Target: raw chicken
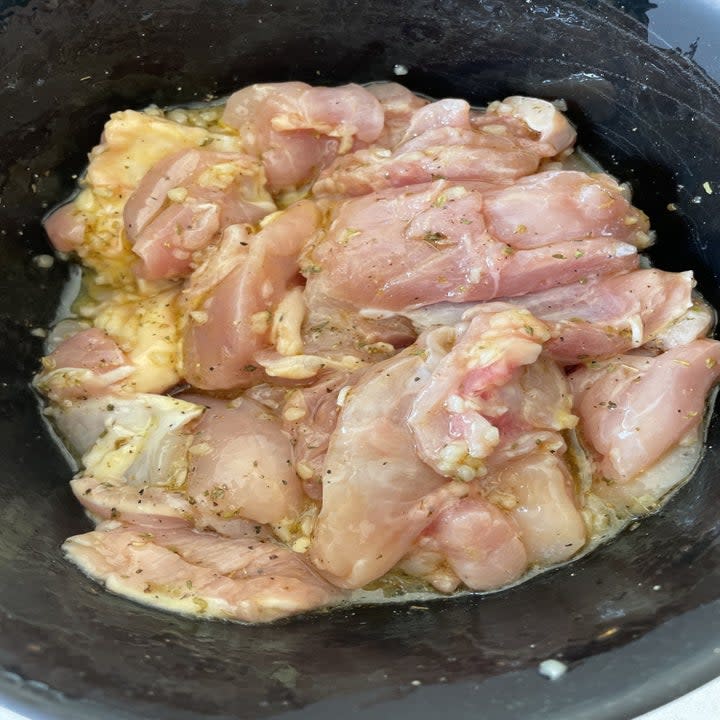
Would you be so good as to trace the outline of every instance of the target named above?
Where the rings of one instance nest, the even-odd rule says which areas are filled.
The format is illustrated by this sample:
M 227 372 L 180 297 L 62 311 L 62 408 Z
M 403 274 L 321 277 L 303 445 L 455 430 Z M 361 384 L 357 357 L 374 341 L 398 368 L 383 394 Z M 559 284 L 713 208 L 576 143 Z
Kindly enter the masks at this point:
M 548 336 L 547 328 L 526 311 L 495 303 L 479 306 L 466 327 L 458 326 L 458 336 L 445 356 L 438 361 L 427 381 L 419 386 L 406 421 L 413 435 L 417 451 L 421 458 L 443 476 L 469 481 L 486 473 L 485 462 L 501 441 L 501 433 L 495 422 L 507 413 L 507 405 L 498 398 L 495 391 L 515 378 L 520 368 L 536 361 Z M 432 342 L 444 329 L 428 334 L 427 341 Z
M 253 224 L 277 209 L 266 189 L 263 168 L 258 162 L 240 153 L 223 153 L 193 148 L 179 152 L 162 159 L 146 174 L 125 205 L 123 214 L 125 230 L 135 253 L 141 258 L 135 270 L 142 277 L 150 279 L 173 278 L 189 274 L 198 253 L 214 240 L 229 225 L 246 223 Z
M 144 604 L 184 613 L 249 622 L 266 622 L 342 601 L 343 594 L 320 577 L 304 562 L 301 556 L 281 546 L 250 535 L 244 538 L 231 539 L 186 528 L 165 528 L 154 525 L 126 525 L 111 522 L 100 525 L 95 531 L 69 538 L 63 547 L 67 556 L 87 574 L 104 584 L 111 591 Z
M 54 351 L 42 359 L 42 370 L 33 380 L 35 387 L 53 402 L 66 402 L 86 399 L 93 396 L 103 395 L 118 388 L 135 370 L 116 342 L 105 333 L 96 328 L 82 330 L 61 342 Z
M 310 181 L 339 154 L 346 153 L 357 143 L 367 144 L 377 140 L 384 128 L 384 114 L 382 105 L 368 90 L 353 84 L 333 88 L 313 87 L 301 82 L 251 85 L 233 94 L 228 100 L 223 117 L 224 123 L 238 130 L 246 152 L 262 160 L 270 189 L 273 193 L 296 188 Z
M 339 158 L 322 173 L 312 189 L 315 196 L 358 196 L 389 187 L 402 187 L 443 178 L 451 180 L 478 180 L 494 183 L 509 183 L 538 170 L 541 159 L 553 157 L 572 146 L 576 135 L 568 122 L 550 102 L 532 99 L 542 113 L 530 112 L 522 108 L 521 98 L 509 98 L 507 107 L 511 109 L 506 112 L 501 104 L 490 106 L 485 114 L 472 117 L 469 104 L 462 100 L 442 100 L 419 108 L 410 119 L 408 128 L 400 143 L 391 149 L 377 146 L 359 150 Z M 537 115 L 543 113 L 547 116 L 538 122 Z M 543 132 L 536 131 L 533 125 L 542 126 Z
M 132 269 L 137 261 L 123 232 L 123 210 L 128 198 L 151 169 L 161 160 L 180 151 L 201 147 L 208 151 L 233 152 L 239 150 L 238 138 L 199 127 L 184 125 L 153 114 L 128 110 L 113 114 L 106 124 L 100 144 L 91 150 L 87 172 L 81 181 L 82 190 L 71 202 L 58 209 L 45 219 L 45 228 L 57 250 L 76 252 L 83 263 L 96 271 L 98 281 L 111 286 L 135 289 L 138 282 Z
M 427 100 L 416 95 L 400 84 L 389 82 L 379 82 L 367 85 L 366 90 L 376 97 L 383 107 L 384 113 L 384 125 L 381 135 L 373 142 L 378 146 L 390 148 L 396 146 L 405 135 L 413 115 L 418 109 L 428 104 Z
M 341 587 L 358 588 L 380 577 L 392 568 L 408 551 L 417 535 L 432 522 L 433 516 L 463 488 L 448 482 L 422 461 L 415 452 L 412 435 L 406 423 L 407 414 L 418 387 L 429 380 L 429 369 L 436 358 L 425 359 L 423 349 L 414 347 L 404 351 L 394 358 L 376 365 L 346 394 L 336 430 L 331 436 L 323 470 L 323 499 L 310 550 L 311 560 L 327 578 Z
M 714 309 L 694 293 L 693 303 L 689 309 L 679 317 L 661 329 L 645 347 L 662 351 L 688 344 L 692 341 L 709 335 L 716 323 L 716 315 Z
M 517 296 L 575 282 L 594 273 L 619 273 L 637 268 L 638 259 L 635 246 L 611 237 L 575 238 L 573 232 L 550 245 L 517 249 L 492 237 L 488 232 L 483 213 L 483 193 L 475 187 L 468 188 L 439 181 L 432 184 L 397 190 L 388 190 L 344 202 L 334 213 L 324 238 L 308 246 L 304 268 L 307 280 L 307 306 L 326 305 L 330 299 L 361 308 L 397 311 L 440 302 L 488 301 L 494 298 Z
M 138 394 L 128 397 L 109 395 L 51 406 L 46 411 L 74 453 L 83 457 L 83 463 L 87 470 L 99 477 L 123 477 L 133 484 L 152 484 L 178 486 L 184 482 L 185 469 L 179 467 L 178 458 L 187 447 L 184 433 L 203 412 L 204 408 L 177 398 L 162 395 Z
M 65 541 L 66 557 L 116 593 L 156 607 L 208 617 L 262 622 L 339 603 L 369 585 L 493 591 L 521 581 L 535 572 L 575 558 L 634 516 L 653 511 L 692 471 L 701 455 L 706 401 L 719 376 L 720 343 L 707 338 L 715 313 L 694 291 L 693 274 L 648 269 L 639 254 L 655 240 L 647 216 L 630 202 L 630 191 L 573 149 L 577 134 L 557 103 L 515 95 L 476 110 L 457 97 L 430 101 L 395 83 L 325 87 L 290 82 L 252 85 L 213 106 L 113 114 L 74 197 L 43 220 L 56 250 L 75 254 L 88 269 L 69 317 L 50 329 L 43 366 L 33 383 L 50 401 L 45 411 L 80 464 L 70 488 L 98 528 Z
M 579 428 L 584 439 L 599 457 L 599 470 L 603 477 L 611 481 L 626 482 L 656 463 L 702 420 L 708 393 L 720 376 L 720 342 L 703 339 L 667 351 L 656 357 L 623 355 L 605 363 L 593 363 L 572 373 L 570 378 L 575 400 L 575 411 L 580 417 Z
M 573 481 L 568 468 L 560 453 L 551 451 L 535 452 L 504 465 L 496 476 L 486 481 L 491 490 L 490 497 L 496 496 L 508 510 L 509 515 L 515 520 L 530 563 L 540 566 L 555 564 L 568 560 L 586 544 L 587 531 L 577 503 Z
M 423 579 L 442 592 L 453 592 L 462 581 L 469 589 L 485 591 L 503 587 L 515 581 L 527 570 L 528 564 L 527 552 L 521 538 L 517 523 L 506 513 L 480 497 L 465 497 L 444 509 L 419 538 L 412 553 L 402 561 L 400 567 L 406 573 Z
M 300 480 L 294 471 L 293 450 L 289 435 L 283 431 L 278 417 L 248 397 L 237 398 L 232 404 L 206 397 L 183 395 L 184 399 L 208 407 L 196 428 L 190 457 L 187 490 L 197 512 L 208 518 L 212 516 L 228 519 L 238 517 L 261 523 L 278 524 L 286 520 L 296 519 L 303 505 L 303 495 Z
M 359 587 L 382 575 L 410 551 L 417 537 L 434 522 L 434 517 L 471 491 L 470 481 L 482 477 L 499 462 L 537 453 L 540 446 L 551 456 L 565 449 L 558 431 L 575 425 L 576 419 L 569 412 L 570 399 L 563 375 L 551 364 L 552 369 L 541 366 L 532 377 L 522 367 L 536 362 L 547 334 L 543 326 L 528 313 L 509 306 L 494 304 L 480 307 L 476 315 L 457 327 L 441 327 L 419 337 L 417 344 L 366 372 L 345 394 L 337 427 L 332 433 L 323 468 L 323 501 L 311 549 L 312 560 L 328 578 L 344 587 Z M 547 517 L 542 513 L 536 516 L 539 529 L 532 529 L 533 519 L 528 522 L 531 557 L 540 556 Z M 531 490 L 549 495 L 548 506 L 552 504 L 552 492 L 543 487 L 520 488 L 518 504 L 526 501 Z M 546 537 L 548 558 L 556 555 L 555 548 Z M 487 570 L 478 567 L 478 579 Z M 493 464 L 496 447 L 500 454 Z
M 238 263 L 207 295 L 196 311 L 189 313 L 184 339 L 184 377 L 190 384 L 202 389 L 220 389 L 247 386 L 262 381 L 263 374 L 255 357 L 258 351 L 269 347 L 272 315 L 287 292 L 298 283 L 298 256 L 303 244 L 318 230 L 319 212 L 311 202 L 303 201 L 272 217 L 247 245 L 238 247 Z
M 37 388 L 53 400 L 85 399 L 111 392 L 127 395 L 135 393 L 161 393 L 175 385 L 179 379 L 178 317 L 176 308 L 177 290 L 168 290 L 148 297 L 132 293 L 118 292 L 92 308 L 94 328 L 87 327 L 87 322 L 71 321 L 61 333 L 54 332 L 53 336 L 60 341 L 50 354 L 42 360 L 43 368 L 33 381 Z
M 608 509 L 622 520 L 635 515 L 643 515 L 656 510 L 661 500 L 691 475 L 701 457 L 703 449 L 703 434 L 700 427 L 695 427 L 673 448 L 652 466 L 636 475 L 630 480 L 622 482 L 613 482 L 603 478 L 597 479 L 592 486 L 594 495 L 602 499 L 606 505 L 603 509 L 606 513 Z
M 613 276 L 591 276 L 580 282 L 504 300 L 529 311 L 547 324 L 551 336 L 544 348 L 548 354 L 563 365 L 575 365 L 589 358 L 602 359 L 640 347 L 645 351 L 658 352 L 688 343 L 707 334 L 714 322 L 713 310 L 700 299 L 693 297 L 694 278 L 691 272 L 673 273 L 652 269 L 644 269 Z M 418 333 L 433 327 L 457 323 L 476 303 L 445 303 L 403 311 Z
M 193 442 L 192 427 L 203 412 L 203 407 L 175 398 L 160 395 L 138 394 L 128 398 L 110 395 L 51 409 L 50 414 L 62 435 L 81 458 L 83 469 L 71 482 L 72 489 L 79 501 L 97 518 L 120 518 L 130 521 L 149 515 L 189 521 L 194 511 L 184 492 L 188 468 L 188 450 Z
M 522 122 L 532 131 L 538 134 L 541 141 L 547 143 L 559 153 L 571 147 L 576 139 L 576 134 L 574 129 L 560 111 L 557 104 L 537 98 L 518 96 L 511 96 L 502 101 L 495 101 L 488 106 L 488 111 L 482 119 L 486 122 L 492 122 L 495 115 L 502 117 L 512 117 Z
M 290 435 L 295 459 L 295 469 L 298 475 L 303 481 L 303 486 L 307 495 L 316 500 L 322 499 L 322 470 L 330 438 L 336 426 L 341 407 L 352 385 L 358 379 L 350 373 L 342 372 L 330 372 L 309 387 L 287 390 L 279 406 L 284 426 Z
M 640 347 L 670 332 L 670 327 L 684 317 L 693 304 L 692 289 L 695 283 L 691 272 L 671 273 L 651 268 L 611 277 L 593 278 L 584 283 L 566 286 L 512 300 L 548 323 L 552 337 L 546 347 L 551 357 L 566 365 L 574 365 L 588 358 L 602 359 Z M 692 334 L 684 341 L 688 342 L 706 333 L 708 324 L 706 315 L 700 321 L 687 319 L 684 329 L 677 328 L 676 333 Z
M 522 178 L 509 187 L 485 193 L 483 210 L 488 232 L 497 240 L 506 243 L 516 249 L 529 249 L 571 240 L 606 237 L 632 244 L 642 250 L 650 244 L 649 223 L 644 213 L 631 205 L 617 182 L 611 176 L 570 171 L 548 171 Z

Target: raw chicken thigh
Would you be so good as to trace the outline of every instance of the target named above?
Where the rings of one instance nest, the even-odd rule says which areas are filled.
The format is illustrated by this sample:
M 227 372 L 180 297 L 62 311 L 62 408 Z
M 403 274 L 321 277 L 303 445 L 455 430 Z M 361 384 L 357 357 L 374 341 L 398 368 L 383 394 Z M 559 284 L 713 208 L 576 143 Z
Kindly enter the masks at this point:
M 502 589 L 582 554 L 635 518 L 654 509 L 691 474 L 700 457 L 709 397 L 720 376 L 720 343 L 708 338 L 716 315 L 695 291 L 693 275 L 650 268 L 640 253 L 655 241 L 647 216 L 632 204 L 628 187 L 575 161 L 575 130 L 556 103 L 516 95 L 478 109 L 457 97 L 431 101 L 394 82 L 324 87 L 290 82 L 249 85 L 218 104 L 166 111 L 155 107 L 112 114 L 74 198 L 45 218 L 45 227 L 56 251 L 76 257 L 86 269 L 69 315 L 53 326 L 34 386 L 47 400 L 46 414 L 81 467 L 70 487 L 97 528 L 64 542 L 66 557 L 112 592 L 171 611 L 243 622 L 263 622 L 359 599 L 404 599 L 406 589 L 427 596 Z

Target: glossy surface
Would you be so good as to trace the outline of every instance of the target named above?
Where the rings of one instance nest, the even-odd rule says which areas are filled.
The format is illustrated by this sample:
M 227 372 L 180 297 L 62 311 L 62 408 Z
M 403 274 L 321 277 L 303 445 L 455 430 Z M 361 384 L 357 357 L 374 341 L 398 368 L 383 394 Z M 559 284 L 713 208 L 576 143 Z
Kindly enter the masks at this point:
M 652 256 L 661 269 L 695 271 L 706 298 L 720 306 L 719 134 L 720 92 L 683 54 L 663 47 L 686 44 L 656 23 L 648 45 L 647 16 L 656 14 L 650 2 L 627 3 L 624 15 L 603 2 L 448 1 L 440 4 L 425 0 L 401 6 L 380 0 L 354 5 L 336 0 L 308 3 L 223 0 L 118 3 L 107 0 L 1 3 L 0 82 L 0 255 L 3 261 L 0 316 L 0 650 L 0 694 L 6 703 L 38 717 L 261 718 L 304 707 L 295 717 L 442 717 L 451 705 L 456 717 L 511 718 L 627 718 L 689 689 L 720 672 L 720 524 L 718 520 L 720 455 L 711 449 L 720 439 L 720 420 L 711 422 L 708 453 L 695 480 L 676 495 L 661 513 L 577 563 L 500 594 L 410 606 L 356 608 L 265 627 L 228 626 L 166 615 L 106 594 L 62 560 L 58 548 L 64 537 L 89 528 L 67 487 L 71 469 L 48 437 L 27 384 L 41 350 L 29 331 L 50 321 L 68 268 L 39 269 L 31 257 L 48 249 L 38 219 L 68 191 L 108 113 L 119 107 L 186 102 L 262 80 L 298 79 L 321 84 L 392 78 L 396 63 L 410 69 L 402 81 L 414 90 L 437 96 L 459 95 L 478 103 L 515 92 L 565 97 L 585 147 L 611 171 L 634 183 L 636 204 L 649 214 L 660 238 Z M 537 664 L 550 656 L 565 659 L 572 671 L 554 684 L 537 674 Z M 699 1 L 691 3 L 706 23 L 720 23 L 720 12 Z M 666 12 L 690 3 L 666 2 Z

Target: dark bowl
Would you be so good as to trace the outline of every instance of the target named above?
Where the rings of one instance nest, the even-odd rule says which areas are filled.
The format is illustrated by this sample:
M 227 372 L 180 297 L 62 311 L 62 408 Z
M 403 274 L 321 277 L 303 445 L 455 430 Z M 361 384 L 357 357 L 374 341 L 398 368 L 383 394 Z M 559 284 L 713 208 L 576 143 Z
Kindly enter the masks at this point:
M 720 260 L 720 91 L 690 57 L 647 35 L 648 2 L 625 3 L 625 13 L 602 1 L 520 0 L 417 0 L 413 2 L 321 0 L 137 0 L 36 0 L 0 5 L 0 218 L 0 341 L 0 703 L 36 718 L 259 718 L 295 710 L 294 717 L 478 718 L 627 718 L 665 702 L 720 673 L 720 454 L 713 449 L 720 437 L 720 420 L 710 423 L 708 451 L 696 477 L 657 514 L 584 559 L 500 594 L 431 602 L 425 610 L 401 605 L 357 607 L 261 627 L 220 624 L 164 614 L 105 593 L 62 559 L 59 544 L 89 526 L 68 488 L 71 468 L 44 426 L 28 383 L 42 348 L 30 330 L 49 325 L 69 268 L 61 263 L 46 271 L 33 265 L 32 256 L 49 250 L 39 220 L 46 210 L 68 193 L 109 112 L 118 108 L 194 101 L 257 81 L 296 79 L 328 84 L 393 78 L 394 64 L 408 66 L 407 85 L 432 96 L 462 96 L 479 103 L 515 92 L 566 98 L 583 145 L 617 176 L 632 183 L 637 204 L 650 215 L 659 237 L 651 256 L 662 269 L 696 271 L 702 293 L 718 307 Z M 539 661 L 561 657 L 571 670 L 555 683 L 537 674 Z M 674 3 L 678 29 L 688 33 L 688 14 L 702 3 Z

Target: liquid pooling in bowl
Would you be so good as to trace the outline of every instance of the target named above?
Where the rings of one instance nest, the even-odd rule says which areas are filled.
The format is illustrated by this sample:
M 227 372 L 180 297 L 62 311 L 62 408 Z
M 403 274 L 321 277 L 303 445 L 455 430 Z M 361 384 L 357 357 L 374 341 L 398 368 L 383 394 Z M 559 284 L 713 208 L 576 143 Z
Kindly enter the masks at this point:
M 404 601 L 504 588 L 587 553 L 635 518 L 652 511 L 693 472 L 702 452 L 707 399 L 716 381 L 720 344 L 708 339 L 715 313 L 695 292 L 692 274 L 656 271 L 638 253 L 654 241 L 647 217 L 630 203 L 630 193 L 575 146 L 575 132 L 556 103 L 514 96 L 479 110 L 458 99 L 433 101 L 390 83 L 315 89 L 302 82 L 247 87 L 219 104 L 113 114 L 74 199 L 45 219 L 56 250 L 76 255 L 84 266 L 81 288 L 65 317 L 52 330 L 36 387 L 50 401 L 45 411 L 83 467 L 72 482 L 73 492 L 99 526 L 65 543 L 67 557 L 113 591 L 169 610 L 254 622 L 348 602 Z

